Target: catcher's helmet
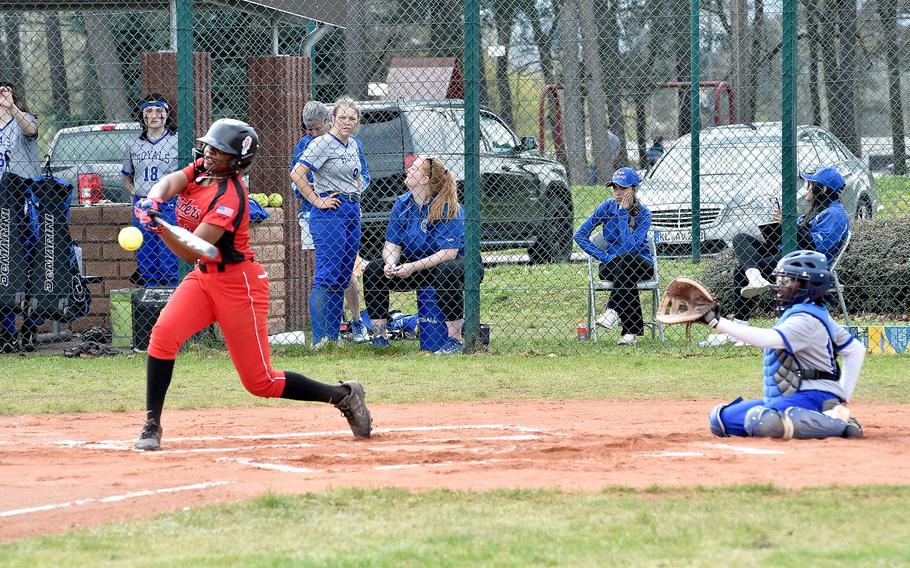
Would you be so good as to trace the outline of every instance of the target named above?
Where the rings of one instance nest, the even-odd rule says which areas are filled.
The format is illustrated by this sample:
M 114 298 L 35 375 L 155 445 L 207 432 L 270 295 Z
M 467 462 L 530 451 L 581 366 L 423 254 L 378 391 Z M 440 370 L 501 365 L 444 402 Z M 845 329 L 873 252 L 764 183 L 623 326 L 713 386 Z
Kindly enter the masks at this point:
M 251 164 L 259 148 L 259 139 L 254 129 L 245 122 L 233 119 L 219 119 L 212 124 L 204 136 L 197 140 L 224 152 L 235 156 L 228 165 L 235 171 L 245 168 Z
M 832 278 L 825 255 L 811 250 L 797 250 L 786 255 L 779 261 L 772 275 L 776 279 L 772 289 L 775 293 L 778 309 L 781 313 L 794 304 L 821 301 L 829 290 L 832 284 Z M 790 288 L 781 282 L 784 278 L 792 279 Z

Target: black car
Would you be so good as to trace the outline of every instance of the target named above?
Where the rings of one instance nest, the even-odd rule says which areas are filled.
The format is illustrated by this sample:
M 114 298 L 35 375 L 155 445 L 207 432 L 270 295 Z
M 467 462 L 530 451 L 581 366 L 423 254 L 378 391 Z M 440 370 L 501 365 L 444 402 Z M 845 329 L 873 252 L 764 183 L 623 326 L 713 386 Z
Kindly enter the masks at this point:
M 573 222 L 573 205 L 565 168 L 561 164 L 535 155 L 536 141 L 531 136 L 520 140 L 505 123 L 488 111 L 482 109 L 480 118 L 481 138 L 480 236 L 482 250 L 526 248 L 532 263 L 568 261 L 572 248 Z M 361 124 L 355 135 L 362 142 L 372 182 L 362 199 L 363 220 L 362 256 L 375 259 L 381 250 L 388 218 L 396 197 L 407 191 L 404 181 L 406 167 L 416 155 L 441 158 L 456 177 L 460 201 L 464 203 L 464 103 L 460 100 L 422 100 L 391 102 L 366 102 L 361 104 Z

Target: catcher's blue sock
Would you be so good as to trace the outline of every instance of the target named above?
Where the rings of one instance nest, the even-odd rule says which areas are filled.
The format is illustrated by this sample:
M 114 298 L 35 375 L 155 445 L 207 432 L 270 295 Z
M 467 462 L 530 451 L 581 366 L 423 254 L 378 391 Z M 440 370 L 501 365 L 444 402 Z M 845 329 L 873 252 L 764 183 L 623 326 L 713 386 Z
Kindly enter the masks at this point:
M 342 385 L 332 385 L 313 380 L 299 373 L 284 371 L 285 377 L 285 386 L 280 398 L 293 400 L 325 402 L 335 404 L 341 400 L 350 393 L 350 388 Z
M 147 419 L 154 419 L 160 426 L 160 421 L 166 394 L 170 384 L 172 377 L 175 361 L 159 359 L 152 356 L 148 356 L 147 361 Z
M 316 346 L 326 335 L 326 329 L 325 325 L 326 319 L 326 315 L 329 309 L 329 291 L 321 288 L 314 287 L 311 292 L 309 300 L 309 304 L 312 334 L 312 344 Z

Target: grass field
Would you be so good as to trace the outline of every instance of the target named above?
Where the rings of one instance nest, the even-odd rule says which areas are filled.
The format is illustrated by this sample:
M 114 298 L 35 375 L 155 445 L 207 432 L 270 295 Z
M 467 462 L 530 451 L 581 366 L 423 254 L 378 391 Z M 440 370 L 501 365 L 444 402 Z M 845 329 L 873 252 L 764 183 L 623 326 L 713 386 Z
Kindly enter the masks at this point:
M 113 524 L 92 529 L 0 545 L 0 564 L 7 566 L 377 566 L 697 566 L 720 565 L 755 566 L 900 566 L 910 561 L 910 525 L 905 518 L 910 507 L 910 489 L 903 487 L 832 488 L 786 492 L 767 486 L 742 486 L 733 488 L 693 490 L 656 489 L 640 491 L 612 488 L 593 494 L 549 491 L 431 492 L 414 494 L 393 490 L 336 490 L 328 493 L 293 496 L 268 495 L 248 502 L 204 507 L 130 524 Z

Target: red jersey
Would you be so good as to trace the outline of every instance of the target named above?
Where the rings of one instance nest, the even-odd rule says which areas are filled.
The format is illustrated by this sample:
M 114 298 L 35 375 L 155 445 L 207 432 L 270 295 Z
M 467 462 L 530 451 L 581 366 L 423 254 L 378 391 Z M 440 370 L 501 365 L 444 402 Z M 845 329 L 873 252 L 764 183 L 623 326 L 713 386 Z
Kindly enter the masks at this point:
M 248 194 L 247 189 L 239 177 L 224 178 L 207 185 L 198 185 L 204 178 L 196 175 L 197 167 L 201 168 L 202 160 L 200 159 L 181 170 L 188 180 L 188 186 L 179 194 L 176 207 L 178 225 L 192 232 L 203 222 L 223 228 L 225 231 L 215 244 L 219 252 L 217 257 L 205 262 L 219 262 L 227 264 L 234 264 L 247 260 L 252 260 L 254 255 L 249 243 L 249 227 Z

